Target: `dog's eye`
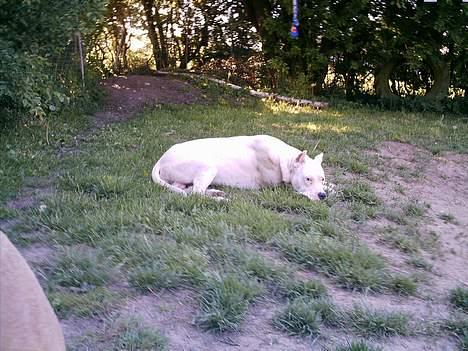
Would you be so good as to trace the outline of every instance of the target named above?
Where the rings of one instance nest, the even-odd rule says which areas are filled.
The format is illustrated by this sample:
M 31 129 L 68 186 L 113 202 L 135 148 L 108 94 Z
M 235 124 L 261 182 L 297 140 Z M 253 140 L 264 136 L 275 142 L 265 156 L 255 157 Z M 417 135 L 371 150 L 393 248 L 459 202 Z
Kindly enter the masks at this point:
M 321 179 L 322 182 L 326 180 L 325 179 L 323 176 Z
M 309 181 L 310 183 L 311 179 L 312 178 L 307 177 L 306 176 L 306 181 Z

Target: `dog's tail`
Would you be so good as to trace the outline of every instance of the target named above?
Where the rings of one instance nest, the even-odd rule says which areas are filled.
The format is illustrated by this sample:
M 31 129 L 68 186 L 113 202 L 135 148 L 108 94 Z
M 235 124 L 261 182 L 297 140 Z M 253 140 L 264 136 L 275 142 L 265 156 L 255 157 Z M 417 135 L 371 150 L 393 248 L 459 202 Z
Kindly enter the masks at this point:
M 161 178 L 160 173 L 160 166 L 159 161 L 158 161 L 153 168 L 152 173 L 152 179 L 155 183 L 160 185 L 168 189 L 169 190 L 186 196 L 187 194 L 185 191 L 175 186 L 170 184 Z

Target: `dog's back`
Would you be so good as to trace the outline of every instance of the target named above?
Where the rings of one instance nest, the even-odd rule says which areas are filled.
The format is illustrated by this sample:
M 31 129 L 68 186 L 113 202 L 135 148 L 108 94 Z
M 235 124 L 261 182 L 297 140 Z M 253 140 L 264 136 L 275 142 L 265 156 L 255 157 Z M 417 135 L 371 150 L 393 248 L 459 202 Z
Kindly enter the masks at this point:
M 65 351 L 63 335 L 58 321 L 45 295 L 36 278 L 24 259 L 4 234 L 0 231 L 0 351 Z

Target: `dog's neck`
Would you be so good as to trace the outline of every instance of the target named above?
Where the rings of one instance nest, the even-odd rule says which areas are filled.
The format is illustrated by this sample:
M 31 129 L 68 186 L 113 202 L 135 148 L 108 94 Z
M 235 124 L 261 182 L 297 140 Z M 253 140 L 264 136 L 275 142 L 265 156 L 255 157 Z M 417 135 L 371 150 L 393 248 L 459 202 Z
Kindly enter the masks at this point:
M 290 184 L 291 182 L 291 178 L 294 167 L 294 164 L 297 157 L 300 152 L 298 149 L 297 154 L 289 155 L 289 157 L 280 160 L 280 166 L 282 179 L 283 183 Z

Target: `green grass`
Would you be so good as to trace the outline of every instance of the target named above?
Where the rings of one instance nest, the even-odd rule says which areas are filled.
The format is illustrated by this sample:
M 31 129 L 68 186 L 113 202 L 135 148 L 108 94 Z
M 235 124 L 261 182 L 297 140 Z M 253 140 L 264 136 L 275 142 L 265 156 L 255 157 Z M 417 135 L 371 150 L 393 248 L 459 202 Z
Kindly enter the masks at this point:
M 352 327 L 358 335 L 369 337 L 380 337 L 396 335 L 401 335 L 403 336 L 411 334 L 411 328 L 409 324 L 410 316 L 401 312 L 392 312 L 378 311 L 360 306 L 356 306 L 351 310 L 347 311 L 345 317 L 346 323 Z
M 227 103 L 205 106 L 168 106 L 143 112 L 138 118 L 99 130 L 85 138 L 76 153 L 60 153 L 60 145 L 72 146 L 74 136 L 88 124 L 87 118 L 71 114 L 68 119 L 55 119 L 49 123 L 51 145 L 44 144 L 44 128 L 35 123 L 0 131 L 0 217 L 19 222 L 7 233 L 18 237 L 28 231 L 54 244 L 71 248 L 58 252 L 55 264 L 45 267 L 48 295 L 60 316 L 97 316 L 119 307 L 118 302 L 130 296 L 166 289 L 190 288 L 199 295 L 200 304 L 195 321 L 203 330 L 222 331 L 240 329 L 250 307 L 260 298 L 272 298 L 282 308 L 286 303 L 293 313 L 282 319 L 294 325 L 295 333 L 315 333 L 314 323 L 327 323 L 365 335 L 405 334 L 403 318 L 389 314 L 355 313 L 347 319 L 341 314 L 336 322 L 314 303 L 315 314 L 303 308 L 314 299 L 322 300 L 330 294 L 319 280 L 325 275 L 330 283 L 353 291 L 382 292 L 409 295 L 417 293 L 415 279 L 392 274 L 389 263 L 361 241 L 359 225 L 388 211 L 371 184 L 372 168 L 378 161 L 367 153 L 384 140 L 394 140 L 432 149 L 436 141 L 438 149 L 465 153 L 468 148 L 468 125 L 462 120 L 456 120 L 458 128 L 452 129 L 449 116 L 442 123 L 438 115 L 392 113 L 362 108 L 332 107 L 322 112 L 289 105 L 261 102 L 243 106 L 232 106 Z M 285 186 L 255 191 L 224 188 L 230 201 L 220 202 L 197 196 L 183 198 L 158 187 L 150 181 L 151 168 L 162 153 L 175 143 L 195 138 L 249 134 L 270 134 L 312 154 L 325 151 L 324 165 L 328 180 L 337 183 L 337 194 L 324 202 L 311 202 Z M 49 177 L 53 192 L 41 195 L 45 209 L 10 210 L 5 203 L 17 194 L 22 185 L 35 186 Z M 409 203 L 399 209 L 404 217 L 413 220 L 427 214 L 419 203 Z M 319 276 L 318 280 L 299 279 L 295 272 L 299 270 L 313 270 Z M 140 334 L 131 332 L 125 344 L 142 345 L 130 340 L 142 339 Z M 354 172 L 352 181 L 344 180 L 343 173 Z M 24 246 L 31 244 L 33 239 L 24 236 Z
M 91 317 L 101 315 L 116 307 L 121 300 L 121 296 L 117 293 L 105 288 L 96 288 L 85 293 L 81 292 L 61 291 L 62 290 L 50 291 L 48 294 L 48 298 L 57 315 L 62 318 L 67 318 L 72 315 L 80 317 Z
M 73 287 L 102 286 L 110 282 L 112 274 L 111 268 L 106 262 L 106 258 L 102 251 L 83 247 L 73 247 L 63 249 L 57 260 L 51 265 L 50 280 L 50 284 L 57 284 L 64 287 Z
M 55 155 L 61 145 L 71 143 L 75 135 L 89 124 L 88 118 L 80 111 L 69 110 L 61 116 L 54 116 L 48 120 L 48 145 L 46 135 L 46 123 L 38 120 L 21 121 L 15 124 L 11 123 L 5 124 L 0 123 L 0 162 L 2 166 L 0 172 L 0 206 L 8 200 L 16 196 L 22 186 L 40 177 L 47 176 L 60 165 L 60 161 Z
M 400 275 L 394 275 L 391 279 L 389 285 L 390 289 L 401 295 L 405 295 L 406 296 L 411 295 L 415 295 L 417 291 L 417 282 L 415 278 L 413 277 L 406 276 Z
M 117 350 L 148 350 L 161 351 L 168 350 L 167 339 L 158 331 L 145 325 L 137 318 L 128 318 L 124 319 L 122 318 L 117 321 L 113 329 L 116 337 L 113 343 L 114 348 Z
M 427 205 L 423 204 L 416 200 L 409 200 L 408 202 L 403 205 L 403 212 L 406 216 L 413 217 L 422 217 L 425 213 L 427 209 Z
M 418 255 L 422 249 L 428 252 L 435 252 L 439 246 L 439 239 L 437 234 L 433 231 L 425 232 L 420 231 L 417 220 L 412 219 L 411 222 L 400 223 L 400 226 L 387 226 L 382 229 L 383 234 L 381 240 L 394 248 L 398 249 L 404 253 L 414 255 Z
M 452 305 L 468 313 L 468 289 L 463 287 L 458 287 L 451 290 L 450 291 L 449 295 L 449 299 Z
M 444 322 L 442 328 L 449 332 L 450 334 L 455 336 L 458 340 L 459 348 L 462 351 L 468 350 L 468 319 L 465 314 L 465 316 L 451 319 Z
M 352 342 L 345 345 L 341 345 L 336 348 L 335 351 L 382 351 L 383 349 L 379 347 L 372 346 L 368 346 L 370 345 L 364 341 L 352 341 Z
M 328 296 L 327 288 L 321 283 L 317 281 L 313 280 L 304 280 L 306 281 L 298 280 L 288 280 L 285 286 L 284 295 L 289 299 L 293 299 L 301 297 L 308 298 L 324 298 Z
M 219 332 L 238 329 L 240 324 L 244 318 L 250 304 L 257 296 L 261 294 L 263 289 L 261 285 L 254 281 L 241 276 L 236 275 L 230 275 L 220 276 L 216 275 L 208 281 L 201 297 L 200 310 L 195 320 L 197 325 L 206 330 Z
M 304 335 L 302 336 L 319 334 L 321 324 L 332 325 L 336 324 L 338 317 L 334 307 L 332 303 L 326 300 L 314 300 L 298 298 L 288 303 L 285 309 L 276 315 L 273 321 L 273 325 L 277 328 L 286 332 L 292 335 Z
M 350 240 L 344 241 L 315 234 L 306 235 L 302 234 L 297 234 L 293 235 L 285 235 L 278 238 L 277 244 L 288 259 L 303 265 L 309 268 L 321 271 L 335 279 L 342 286 L 349 289 L 368 290 L 378 291 L 382 289 L 389 278 L 386 270 L 386 266 L 383 258 L 373 253 L 365 246 L 355 241 Z
M 286 304 L 288 305 L 274 317 L 273 323 L 276 327 L 293 335 L 308 335 L 319 334 L 321 325 L 332 327 L 339 327 L 346 330 L 351 330 L 358 335 L 365 337 L 382 337 L 396 335 L 408 336 L 411 332 L 409 324 L 410 316 L 401 312 L 393 312 L 381 311 L 361 306 L 355 306 L 351 309 L 346 309 L 340 308 L 327 299 L 310 299 L 298 298 Z
M 347 201 L 354 202 L 368 206 L 376 206 L 381 202 L 378 198 L 372 188 L 368 183 L 362 181 L 354 180 L 348 184 L 341 190 L 343 198 Z

